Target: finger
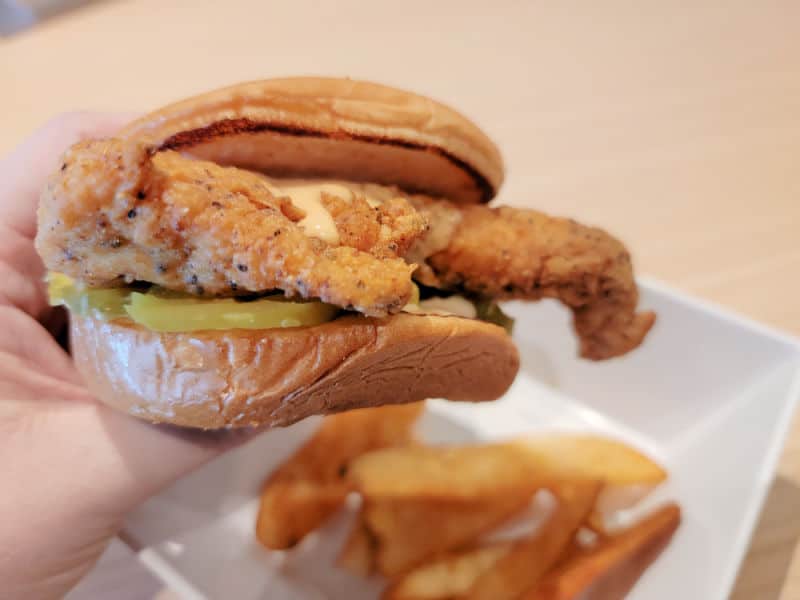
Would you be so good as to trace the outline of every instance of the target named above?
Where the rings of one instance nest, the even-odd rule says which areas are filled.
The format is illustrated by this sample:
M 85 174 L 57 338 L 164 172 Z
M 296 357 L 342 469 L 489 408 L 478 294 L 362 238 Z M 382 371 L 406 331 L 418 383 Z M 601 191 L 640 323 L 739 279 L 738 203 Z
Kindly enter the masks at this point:
M 35 215 L 39 195 L 48 176 L 58 168 L 58 161 L 65 150 L 72 144 L 82 139 L 111 136 L 136 116 L 131 113 L 106 113 L 74 112 L 64 114 L 52 119 L 34 133 L 0 163 L 0 179 L 3 183 L 0 193 L 0 222 L 30 239 L 34 238 L 36 227 Z
M 46 297 L 42 280 L 44 268 L 32 242 L 36 229 L 36 211 L 39 195 L 49 174 L 57 169 L 59 158 L 69 145 L 81 139 L 111 135 L 135 116 L 130 114 L 78 112 L 65 114 L 53 119 L 31 135 L 26 141 L 0 163 L 0 234 L 0 305 L 15 306 L 37 318 L 44 318 L 47 312 Z
M 0 496 L 0 538 L 11 551 L 5 562 L 0 559 L 0 576 L 5 588 L 13 587 L 15 577 L 28 593 L 24 597 L 61 597 L 95 560 L 106 542 L 119 528 L 125 515 L 138 504 L 176 479 L 216 456 L 229 446 L 228 438 L 198 434 L 195 440 L 137 421 L 102 405 L 86 402 L 64 402 L 57 397 L 42 397 L 30 405 L 43 408 L 21 415 L 5 414 L 4 398 L 16 396 L 14 388 L 6 388 L 0 380 L 0 470 L 3 474 L 3 492 Z M 43 587 L 40 593 L 31 594 L 32 584 Z
M 9 306 L 0 306 L 0 330 L 4 334 L 0 338 L 0 354 L 16 357 L 39 375 L 49 377 L 62 387 L 68 382 L 76 386 L 82 385 L 81 379 L 77 373 L 71 359 L 49 334 L 47 330 L 30 316 Z
M 21 459 L 11 447 L 15 447 L 36 465 L 47 465 L 49 474 L 64 473 L 64 478 L 50 476 L 46 483 L 60 486 L 68 498 L 76 498 L 73 510 L 86 514 L 99 510 L 116 520 L 141 501 L 222 452 L 252 437 L 256 430 L 221 430 L 212 432 L 149 424 L 100 404 L 89 395 L 71 361 L 42 327 L 30 317 L 10 307 L 0 307 L 0 330 L 9 335 L 0 336 L 0 442 L 0 454 L 18 457 L 13 460 L 18 465 Z M 77 464 L 94 473 L 92 486 L 87 487 L 85 479 L 75 478 L 72 466 Z
M 41 485 L 49 491 L 42 496 L 66 498 L 73 517 L 102 516 L 110 523 L 117 521 L 143 501 L 210 460 L 250 438 L 255 433 L 247 430 L 223 430 L 211 432 L 153 425 L 129 416 L 97 402 L 66 402 L 52 393 L 29 402 L 26 412 L 0 410 L 0 448 L 6 456 L 16 456 L 14 463 L 18 469 L 26 465 L 31 473 L 44 470 L 47 474 Z M 9 393 L 0 384 L 0 394 Z

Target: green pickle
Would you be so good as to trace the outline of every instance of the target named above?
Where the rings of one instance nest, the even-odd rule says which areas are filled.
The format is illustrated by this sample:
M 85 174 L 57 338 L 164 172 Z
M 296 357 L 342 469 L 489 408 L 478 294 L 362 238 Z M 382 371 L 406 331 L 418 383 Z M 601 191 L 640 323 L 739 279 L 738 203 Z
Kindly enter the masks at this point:
M 408 304 L 415 305 L 419 305 L 420 301 L 420 291 L 418 286 L 412 282 L 412 286 L 413 288 L 411 297 Z
M 126 308 L 128 315 L 135 321 L 152 330 L 162 332 L 184 332 L 202 330 L 251 329 L 267 329 L 317 325 L 331 320 L 338 311 L 337 307 L 317 301 L 305 302 L 287 301 L 280 297 L 266 297 L 247 302 L 240 302 L 231 298 L 217 299 L 208 299 L 188 297 L 178 298 L 163 298 L 156 294 L 133 292 Z
M 498 325 L 504 328 L 510 336 L 513 332 L 515 319 L 504 313 L 498 304 L 492 300 L 478 300 L 475 304 L 478 319 Z
M 196 297 L 155 287 L 144 293 L 125 288 L 89 288 L 60 273 L 49 273 L 47 278 L 50 305 L 64 305 L 77 314 L 110 320 L 122 318 L 129 319 L 151 330 L 161 332 L 186 332 L 204 330 L 249 329 L 267 329 L 317 325 L 333 319 L 339 311 L 337 307 L 317 301 L 300 302 L 290 301 L 279 295 L 264 297 L 245 302 L 238 301 L 232 298 L 209 299 Z
M 65 305 L 76 314 L 109 320 L 126 317 L 125 305 L 129 296 L 129 290 L 122 288 L 90 288 L 80 285 L 71 278 L 61 273 L 49 273 L 48 278 L 48 288 L 50 305 Z

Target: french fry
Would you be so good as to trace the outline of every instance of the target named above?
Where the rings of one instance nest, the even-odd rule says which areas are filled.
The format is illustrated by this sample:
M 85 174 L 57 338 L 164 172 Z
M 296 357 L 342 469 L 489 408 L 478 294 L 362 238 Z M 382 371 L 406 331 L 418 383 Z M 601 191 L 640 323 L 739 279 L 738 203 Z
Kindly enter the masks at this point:
M 592 513 L 587 519 L 585 525 L 599 535 L 606 535 L 607 519 L 614 514 L 627 510 L 635 506 L 654 490 L 657 484 L 646 483 L 644 484 L 618 485 L 605 487 L 597 501 Z
M 598 536 L 606 536 L 606 531 L 605 520 L 602 514 L 597 511 L 596 506 L 587 517 L 583 525 Z
M 527 453 L 511 445 L 496 444 L 477 446 L 435 447 L 422 446 L 386 449 L 368 453 L 353 461 L 348 476 L 358 491 L 368 498 L 400 498 L 460 500 L 476 500 L 513 491 L 534 491 L 542 486 L 533 463 L 525 458 Z
M 513 542 L 510 550 L 505 554 L 487 571 L 479 576 L 463 596 L 464 600 L 496 600 L 502 598 L 516 598 L 537 583 L 570 546 L 576 532 L 591 510 L 602 487 L 600 482 L 571 482 L 555 486 L 552 490 L 558 498 L 558 505 L 549 520 L 531 536 Z
M 350 477 L 356 488 L 368 497 L 419 497 L 461 499 L 475 499 L 509 490 L 517 490 L 522 484 L 533 490 L 562 481 L 603 481 L 608 485 L 653 484 L 663 481 L 667 475 L 660 466 L 633 448 L 608 439 L 589 436 L 549 435 L 517 440 L 506 443 L 477 446 L 391 448 L 368 453 L 355 460 L 351 466 Z
M 379 572 L 387 576 L 395 576 L 408 570 L 429 558 L 463 546 L 525 509 L 531 503 L 532 495 L 529 491 L 474 501 L 419 500 L 413 499 L 366 500 L 363 510 L 365 522 L 376 542 L 376 564 Z
M 256 530 L 257 537 L 262 544 L 271 549 L 287 549 L 295 545 L 341 507 L 351 487 L 346 475 L 350 462 L 359 455 L 371 450 L 410 443 L 413 438 L 412 431 L 414 423 L 423 409 L 423 402 L 409 405 L 391 406 L 357 410 L 326 417 L 313 437 L 267 479 L 262 492 Z
M 401 577 L 388 587 L 382 596 L 382 600 L 446 600 L 462 597 L 482 574 L 490 570 L 511 548 L 510 542 L 489 545 L 443 556 L 431 562 L 420 566 Z
M 522 596 L 522 600 L 616 600 L 623 599 L 645 571 L 667 545 L 681 521 L 680 507 L 670 503 L 623 532 L 612 535 L 600 541 L 598 545 L 586 551 L 576 552 L 550 572 L 532 589 Z
M 622 486 L 636 484 L 658 484 L 666 479 L 667 473 L 660 465 L 637 450 L 619 441 L 596 436 L 582 435 L 549 434 L 523 439 L 516 442 L 530 454 L 533 461 L 560 479 L 567 480 L 601 480 L 610 485 Z
M 361 493 L 363 502 L 355 523 L 336 563 L 361 577 L 379 573 L 392 579 L 382 600 L 572 600 L 621 600 L 670 540 L 680 521 L 680 508 L 671 504 L 625 531 L 610 535 L 605 528 L 605 516 L 634 505 L 667 477 L 664 469 L 639 451 L 616 441 L 593 436 L 555 434 L 476 446 L 424 446 L 413 444 L 411 429 L 421 409 L 420 405 L 365 410 L 327 418 L 315 436 L 266 481 L 256 535 L 269 548 L 289 548 L 339 508 L 350 491 Z M 510 541 L 480 543 L 481 536 L 526 509 L 538 489 L 550 489 L 559 500 L 549 519 L 533 533 Z M 596 534 L 589 542 L 576 534 L 583 527 Z
M 359 511 L 352 529 L 337 560 L 338 566 L 356 575 L 367 577 L 375 572 L 377 541 L 365 524 L 363 511 Z

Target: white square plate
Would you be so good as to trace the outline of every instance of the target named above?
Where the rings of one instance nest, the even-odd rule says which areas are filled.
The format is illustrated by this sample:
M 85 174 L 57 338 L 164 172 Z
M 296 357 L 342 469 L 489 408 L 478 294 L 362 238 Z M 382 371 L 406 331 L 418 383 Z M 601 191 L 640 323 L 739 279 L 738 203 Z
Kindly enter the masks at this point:
M 643 306 L 658 311 L 658 323 L 642 348 L 621 359 L 598 364 L 577 359 L 567 311 L 554 303 L 510 304 L 507 308 L 517 319 L 515 334 L 522 357 L 522 371 L 509 393 L 501 401 L 479 405 L 432 402 L 419 427 L 424 437 L 432 441 L 462 441 L 470 438 L 493 439 L 542 430 L 578 430 L 599 432 L 623 439 L 653 455 L 669 469 L 672 478 L 653 495 L 652 502 L 675 498 L 684 508 L 684 521 L 672 543 L 630 594 L 631 600 L 727 599 L 774 471 L 800 388 L 800 346 L 795 340 L 676 293 L 654 283 L 643 284 Z M 292 599 L 376 598 L 380 584 L 365 584 L 331 566 L 350 519 L 346 511 L 290 554 L 266 552 L 253 540 L 257 493 L 266 474 L 290 453 L 314 429 L 314 418 L 287 429 L 271 432 L 211 464 L 146 503 L 127 522 L 125 536 L 147 566 L 185 598 Z

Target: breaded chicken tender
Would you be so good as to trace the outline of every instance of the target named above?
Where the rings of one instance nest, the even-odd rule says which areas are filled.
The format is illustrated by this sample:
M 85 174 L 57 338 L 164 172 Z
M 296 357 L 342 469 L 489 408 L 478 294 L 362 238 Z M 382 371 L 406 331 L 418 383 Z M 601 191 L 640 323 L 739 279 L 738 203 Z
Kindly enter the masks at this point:
M 356 195 L 349 199 L 323 192 L 321 196 L 321 202 L 333 219 L 343 245 L 369 252 L 376 256 L 388 258 L 405 255 L 411 245 L 427 228 L 427 223 L 422 217 L 399 192 L 374 207 L 369 204 L 365 197 Z
M 452 213 L 449 219 L 431 219 L 432 235 L 437 238 L 436 223 L 443 223 L 450 233 L 445 247 L 434 252 L 425 258 L 425 267 L 420 270 L 424 283 L 444 289 L 496 299 L 524 299 L 557 298 L 573 311 L 575 328 L 580 340 L 580 352 L 583 357 L 598 360 L 621 355 L 637 347 L 654 323 L 655 315 L 651 312 L 637 313 L 638 291 L 633 275 L 630 255 L 620 242 L 600 229 L 584 226 L 570 219 L 555 218 L 536 211 L 505 207 L 493 208 L 482 206 L 458 207 L 452 204 L 416 197 L 414 201 L 420 211 L 430 217 L 432 210 L 441 211 L 446 205 Z
M 186 158 L 173 151 L 152 153 L 143 145 L 112 139 L 78 143 L 66 153 L 61 170 L 52 177 L 41 199 L 37 248 L 49 270 L 62 272 L 93 286 L 125 284 L 138 279 L 174 290 L 209 296 L 282 290 L 289 296 L 313 298 L 372 316 L 381 316 L 401 310 L 412 294 L 411 274 L 414 267 L 400 258 L 403 251 L 426 230 L 426 224 L 407 201 L 398 199 L 350 217 L 333 215 L 342 230 L 338 246 L 310 236 L 296 223 L 304 214 L 284 198 L 274 197 L 261 174 Z

